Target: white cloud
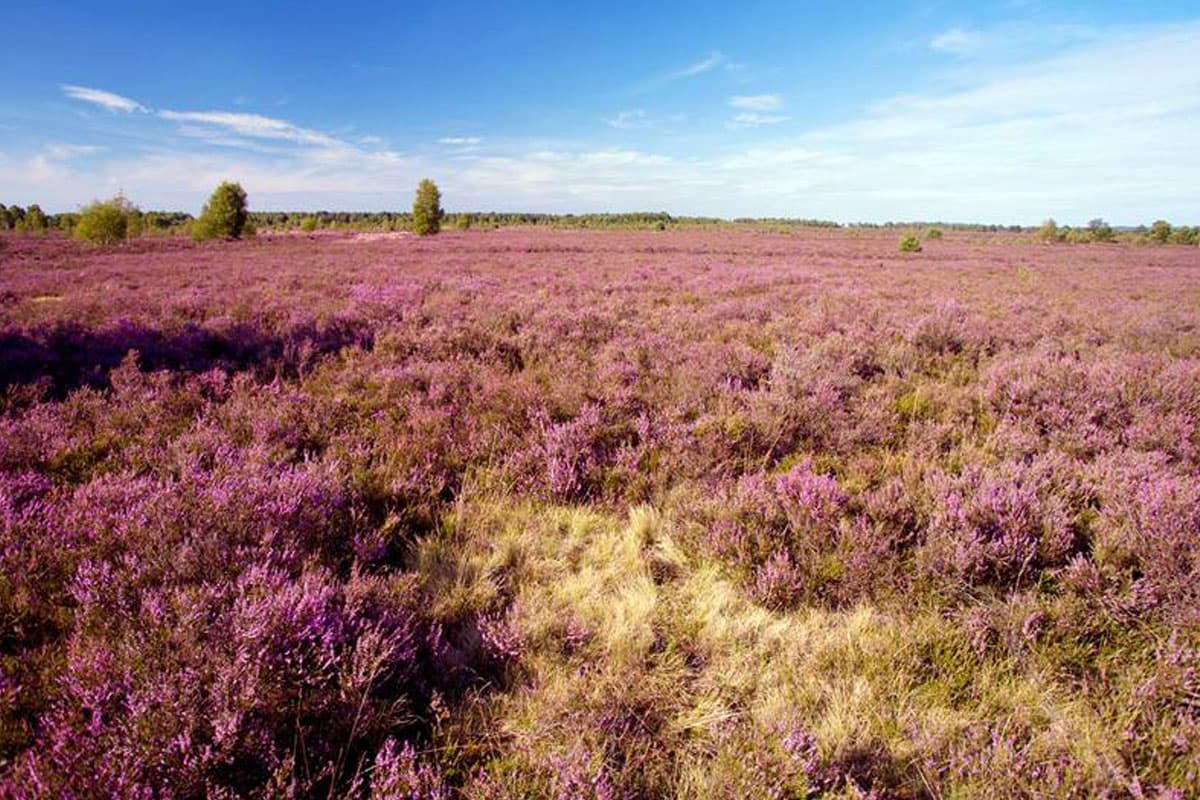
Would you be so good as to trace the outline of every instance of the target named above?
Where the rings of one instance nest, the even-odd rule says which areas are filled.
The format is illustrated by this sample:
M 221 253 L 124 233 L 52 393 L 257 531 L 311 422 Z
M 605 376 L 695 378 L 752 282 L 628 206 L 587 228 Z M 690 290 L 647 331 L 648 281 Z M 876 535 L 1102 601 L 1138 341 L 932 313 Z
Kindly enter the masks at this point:
M 1035 223 L 1049 215 L 1072 225 L 1100 215 L 1119 224 L 1162 218 L 1187 224 L 1200 223 L 1200 140 L 1200 22 L 1106 31 L 1051 48 L 1055 55 L 968 62 L 941 76 L 917 76 L 909 93 L 880 99 L 838 124 L 804 130 L 798 118 L 781 128 L 782 108 L 733 107 L 727 129 L 671 126 L 655 143 L 606 150 L 587 140 L 488 141 L 422 156 L 369 148 L 361 136 L 352 144 L 284 120 L 225 112 L 167 112 L 180 128 L 161 132 L 153 150 L 110 150 L 74 160 L 88 145 L 45 146 L 22 157 L 0 154 L 0 183 L 15 201 L 62 209 L 123 189 L 143 207 L 196 209 L 215 183 L 231 175 L 244 183 L 256 208 L 404 208 L 419 177 L 435 175 L 450 208 L 584 211 L 659 208 L 682 214 L 807 216 L 848 220 L 926 218 Z M 144 142 L 157 126 L 133 116 Z M 642 118 L 629 109 L 608 122 L 635 123 Z M 978 31 L 990 43 L 1001 38 L 995 27 Z M 178 136 L 189 129 L 207 138 Z
M 110 111 L 130 113 L 135 111 L 147 113 L 148 109 L 141 104 L 129 98 L 102 90 L 75 85 L 65 84 L 60 87 L 65 94 L 71 98 L 97 105 Z
M 729 105 L 734 108 L 755 111 L 770 111 L 782 108 L 783 103 L 781 98 L 777 95 L 771 94 L 760 94 L 758 95 L 744 95 L 734 96 L 729 99 Z
M 454 146 L 472 146 L 479 145 L 482 141 L 481 137 L 469 136 L 451 136 L 438 139 L 439 144 Z
M 618 129 L 630 129 L 647 127 L 649 123 L 646 112 L 638 109 L 620 111 L 612 117 L 604 119 L 609 126 Z
M 779 115 L 769 115 L 752 112 L 745 112 L 734 115 L 732 125 L 736 127 L 755 127 L 778 124 L 787 121 L 790 117 Z
M 159 112 L 159 116 L 168 120 L 224 130 L 242 136 L 254 138 L 282 140 L 312 145 L 333 146 L 340 144 L 336 139 L 324 133 L 303 128 L 286 121 L 248 113 L 221 111 L 204 111 L 200 112 L 163 110 Z
M 728 57 L 717 51 L 713 51 L 704 58 L 668 74 L 667 79 L 672 80 L 691 77 L 704 73 L 726 62 Z
M 647 92 L 681 80 L 692 78 L 710 71 L 719 66 L 732 66 L 727 56 L 719 51 L 712 51 L 703 58 L 679 68 L 656 75 L 630 88 L 630 92 L 635 94 Z
M 89 145 L 57 144 L 48 144 L 45 149 L 45 155 L 51 159 L 62 160 L 93 154 L 103 151 L 105 149 L 99 146 Z
M 984 37 L 977 31 L 963 29 L 955 26 L 935 36 L 930 42 L 930 47 L 935 50 L 960 55 L 964 55 L 974 52 L 980 48 L 984 42 Z

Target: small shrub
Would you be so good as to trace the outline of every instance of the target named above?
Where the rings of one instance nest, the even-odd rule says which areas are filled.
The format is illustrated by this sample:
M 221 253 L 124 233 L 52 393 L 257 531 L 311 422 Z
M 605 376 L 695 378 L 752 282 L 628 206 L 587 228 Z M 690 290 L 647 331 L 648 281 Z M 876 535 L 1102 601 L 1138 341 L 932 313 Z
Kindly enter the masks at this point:
M 922 248 L 920 240 L 915 234 L 909 234 L 902 237 L 899 243 L 899 248 L 900 252 L 920 252 Z
M 300 225 L 300 229 L 304 232 L 314 232 L 318 227 L 318 219 L 314 216 L 308 216 L 303 219 Z
M 81 210 L 73 231 L 75 237 L 102 244 L 112 244 L 134 234 L 137 228 L 130 220 L 141 215 L 138 209 L 123 196 L 118 195 L 109 201 L 96 201 Z
M 1100 243 L 1113 241 L 1115 238 L 1115 234 L 1111 226 L 1101 218 L 1096 218 L 1089 221 L 1088 226 L 1088 231 L 1091 241 Z
M 248 222 L 247 199 L 246 193 L 239 183 L 224 182 L 216 188 L 193 226 L 192 235 L 197 241 L 217 238 L 238 239 L 246 232 Z
M 1044 242 L 1052 242 L 1061 240 L 1062 236 L 1056 221 L 1052 218 L 1045 220 L 1039 229 L 1037 234 L 1039 239 Z
M 1167 243 L 1171 236 L 1172 232 L 1172 227 L 1166 220 L 1156 220 L 1152 225 L 1149 234 L 1150 239 L 1155 242 L 1161 244 Z
M 1200 227 L 1179 226 L 1172 231 L 1170 241 L 1175 244 L 1182 244 L 1187 245 L 1200 243 Z
M 943 239 L 943 231 L 939 228 L 928 228 L 925 233 L 925 239 L 938 240 Z

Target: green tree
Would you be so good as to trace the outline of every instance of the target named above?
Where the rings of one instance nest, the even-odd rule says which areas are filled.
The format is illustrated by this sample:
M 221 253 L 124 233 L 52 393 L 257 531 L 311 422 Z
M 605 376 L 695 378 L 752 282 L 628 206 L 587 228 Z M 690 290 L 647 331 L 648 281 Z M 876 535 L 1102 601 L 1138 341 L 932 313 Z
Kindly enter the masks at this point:
M 1200 243 L 1200 226 L 1196 227 L 1189 227 L 1184 224 L 1174 229 L 1171 235 L 1171 242 L 1177 244 L 1195 244 Z
M 1053 218 L 1046 219 L 1039 229 L 1037 234 L 1039 239 L 1045 242 L 1051 242 L 1059 239 L 1059 231 L 1057 223 Z
M 1088 222 L 1088 229 L 1090 237 L 1093 242 L 1107 242 L 1112 241 L 1115 237 L 1114 231 L 1110 225 L 1101 218 L 1094 218 Z
M 81 210 L 73 230 L 75 237 L 102 244 L 111 244 L 124 239 L 134 231 L 135 225 L 130 222 L 140 217 L 140 211 L 121 194 L 107 201 L 95 201 Z
M 38 233 L 44 232 L 49 226 L 49 221 L 39 205 L 35 204 L 31 204 L 26 210 L 23 218 L 18 225 L 18 229 L 25 232 Z
M 192 229 L 193 239 L 200 240 L 218 238 L 237 239 L 247 232 L 248 213 L 246 193 L 239 183 L 223 182 L 213 192 Z
M 1151 240 L 1164 244 L 1169 241 L 1172 231 L 1171 225 L 1166 220 L 1156 220 L 1152 225 L 1149 233 Z
M 440 192 L 434 182 L 428 179 L 422 179 L 419 183 L 413 205 L 413 231 L 420 235 L 430 235 L 437 234 L 440 230 L 440 226 L 444 213 L 440 205 Z

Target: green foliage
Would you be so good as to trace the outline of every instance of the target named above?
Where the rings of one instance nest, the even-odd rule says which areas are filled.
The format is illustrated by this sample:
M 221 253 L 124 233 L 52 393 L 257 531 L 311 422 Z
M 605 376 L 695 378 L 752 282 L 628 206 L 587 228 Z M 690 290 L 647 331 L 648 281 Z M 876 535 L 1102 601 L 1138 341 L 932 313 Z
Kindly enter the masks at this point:
M 38 204 L 32 204 L 26 210 L 24 216 L 16 226 L 17 230 L 30 233 L 41 233 L 48 229 L 49 225 L 48 219 Z
M 6 230 L 12 230 L 17 229 L 25 214 L 25 210 L 18 205 L 12 205 L 3 210 L 2 218 L 0 227 Z
M 1173 230 L 1170 240 L 1172 244 L 1178 244 L 1191 245 L 1200 244 L 1200 226 L 1195 227 L 1179 226 Z
M 943 238 L 943 231 L 939 228 L 934 227 L 926 230 L 925 235 L 926 239 L 939 240 Z
M 920 252 L 922 248 L 920 239 L 914 234 L 907 234 L 900 239 L 899 246 L 900 252 Z
M 412 215 L 414 232 L 420 235 L 433 235 L 438 233 L 444 213 L 440 205 L 440 192 L 434 182 L 428 179 L 422 179 L 418 186 L 413 205 Z
M 81 210 L 73 231 L 75 237 L 102 244 L 112 244 L 133 235 L 140 229 L 140 211 L 124 197 L 119 194 L 109 201 L 95 201 Z
M 460 214 L 462 213 L 456 215 L 455 220 L 455 229 L 464 231 L 470 229 L 471 225 L 471 214 Z
M 238 183 L 223 182 L 216 188 L 193 226 L 192 235 L 197 241 L 218 238 L 234 239 L 241 238 L 246 231 L 248 217 L 246 192 Z
M 1094 218 L 1088 222 L 1088 230 L 1091 241 L 1100 243 L 1113 241 L 1115 238 L 1115 234 L 1111 226 L 1101 218 Z
M 1061 236 L 1057 223 L 1053 218 L 1046 219 L 1038 230 L 1038 238 L 1044 242 L 1051 242 L 1060 240 Z
M 1169 241 L 1172 231 L 1171 225 L 1166 220 L 1156 220 L 1151 227 L 1149 235 L 1151 240 L 1161 244 L 1165 244 Z
M 314 216 L 307 216 L 300 222 L 300 229 L 304 232 L 314 232 L 318 227 L 318 219 Z

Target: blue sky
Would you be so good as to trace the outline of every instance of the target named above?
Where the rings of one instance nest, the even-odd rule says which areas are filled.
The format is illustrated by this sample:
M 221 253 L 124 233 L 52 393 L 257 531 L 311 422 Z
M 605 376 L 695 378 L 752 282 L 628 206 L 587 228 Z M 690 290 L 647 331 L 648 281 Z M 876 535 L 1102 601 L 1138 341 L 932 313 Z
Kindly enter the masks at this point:
M 1122 225 L 1163 219 L 1200 224 L 1200 4 L 1194 2 L 1122 3 L 709 3 L 497 4 L 462 1 L 448 4 L 158 3 L 15 4 L 5 12 L 5 45 L 0 50 L 0 201 L 67 210 L 121 190 L 142 207 L 196 211 L 217 181 L 239 179 L 257 209 L 381 210 L 406 208 L 419 177 L 435 178 L 449 210 L 611 211 L 664 210 L 679 214 L 814 217 L 850 221 L 909 219 L 1034 223 L 1048 216 L 1074 224 L 1099 215 Z

